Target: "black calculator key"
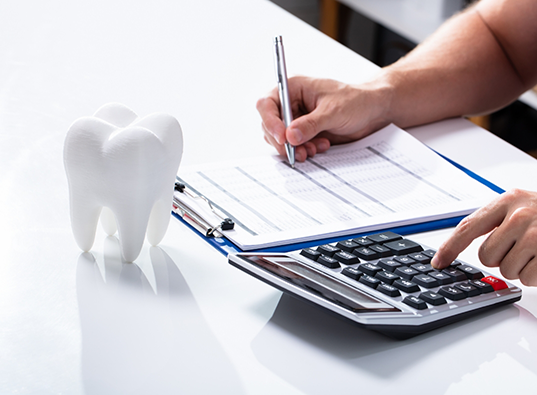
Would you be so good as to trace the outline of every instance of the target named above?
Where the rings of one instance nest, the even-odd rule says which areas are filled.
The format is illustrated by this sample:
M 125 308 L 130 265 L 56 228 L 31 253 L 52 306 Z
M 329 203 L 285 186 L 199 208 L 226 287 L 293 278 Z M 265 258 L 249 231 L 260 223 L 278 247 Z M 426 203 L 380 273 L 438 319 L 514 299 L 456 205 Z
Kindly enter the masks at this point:
M 376 251 L 374 251 L 367 247 L 362 247 L 354 250 L 353 253 L 365 260 L 372 260 L 380 258 L 380 254 Z
M 465 273 L 466 276 L 471 280 L 478 280 L 484 277 L 483 273 L 477 269 L 468 265 L 463 265 L 461 264 L 457 269 Z
M 340 251 L 333 256 L 333 258 L 337 260 L 341 263 L 347 265 L 349 265 L 359 263 L 359 261 L 358 257 L 353 254 L 344 251 Z
M 421 252 L 425 255 L 431 258 L 435 255 L 436 251 L 436 250 L 431 249 L 427 249 L 427 250 Z
M 421 273 L 427 274 L 428 273 L 433 271 L 434 270 L 432 266 L 429 264 L 418 263 L 416 264 L 411 265 L 411 267 Z
M 403 279 L 399 279 L 394 281 L 392 285 L 404 292 L 409 293 L 417 292 L 421 290 L 420 289 L 418 285 L 410 281 Z
M 355 280 L 359 280 L 359 278 L 364 274 L 359 269 L 352 267 L 347 267 L 343 269 L 341 273 L 346 276 Z
M 378 253 L 380 257 L 385 257 L 393 255 L 392 251 L 388 248 L 382 245 L 378 244 L 377 245 L 373 245 L 369 246 L 369 250 L 370 249 L 377 252 Z
M 359 282 L 360 282 L 372 288 L 376 288 L 380 283 L 380 280 L 377 279 L 371 276 L 365 274 L 360 277 Z
M 453 278 L 453 282 L 459 282 L 467 280 L 467 278 L 465 274 L 456 268 L 453 268 L 449 267 L 441 271 L 444 273 L 452 277 Z
M 410 280 L 416 275 L 421 273 L 410 267 L 401 267 L 396 269 L 394 273 L 400 276 L 405 279 Z
M 397 268 L 403 266 L 398 262 L 392 259 L 381 259 L 378 261 L 378 265 L 390 272 L 394 272 Z
M 461 290 L 457 288 L 449 286 L 440 288 L 438 293 L 452 300 L 459 300 L 464 299 L 466 298 L 466 294 Z
M 365 237 L 361 237 L 353 239 L 352 241 L 362 247 L 367 247 L 375 243 L 372 243 L 374 242 L 368 239 L 368 238 L 364 236 Z
M 415 296 L 410 295 L 403 299 L 403 303 L 404 303 L 416 309 L 420 310 L 427 309 L 427 304 L 421 299 Z
M 452 267 L 457 267 L 461 265 L 461 262 L 457 260 L 455 260 L 449 265 Z
M 396 240 L 402 239 L 402 236 L 393 232 L 389 231 L 375 234 L 373 234 L 366 237 L 369 239 L 375 243 L 384 243 Z
M 317 263 L 321 264 L 326 267 L 331 268 L 337 268 L 341 267 L 339 261 L 329 256 L 322 255 L 317 259 Z
M 324 245 L 317 247 L 317 251 L 326 256 L 330 256 L 331 257 L 336 253 L 340 251 L 340 249 L 336 247 L 329 244 L 325 244 L 327 245 Z
M 369 263 L 364 263 L 366 264 L 359 265 L 358 268 L 363 272 L 371 276 L 375 276 L 377 272 L 379 272 L 383 270 L 382 268 L 376 265 Z
M 440 285 L 445 285 L 453 283 L 453 279 L 452 277 L 445 273 L 436 271 L 431 271 L 433 272 L 428 273 L 428 275 L 437 279 Z
M 382 283 L 380 283 L 377 287 L 376 289 L 381 292 L 387 295 L 392 297 L 396 297 L 401 295 L 399 290 L 395 287 L 391 285 Z
M 436 287 L 440 285 L 437 279 L 434 278 L 426 274 L 419 274 L 415 276 L 414 276 L 412 280 L 414 282 L 426 288 L 432 288 Z
M 447 302 L 445 298 L 439 294 L 435 292 L 429 291 L 425 291 L 419 295 L 419 298 L 432 305 L 436 306 L 444 304 L 448 303 Z
M 306 248 L 301 251 L 300 254 L 310 259 L 315 261 L 316 260 L 321 256 L 321 253 L 316 250 L 312 248 Z
M 403 265 L 409 266 L 416 263 L 413 259 L 408 256 L 404 255 L 405 256 L 398 256 L 394 257 L 394 259 Z
M 341 241 L 336 244 L 336 248 L 338 248 L 342 250 L 350 253 L 351 252 L 356 248 L 360 246 L 351 240 L 344 240 L 342 241 Z
M 386 243 L 384 245 L 392 250 L 395 254 L 399 255 L 403 255 L 411 253 L 423 251 L 423 248 L 417 243 L 413 241 L 405 239 L 398 240 Z
M 480 293 L 489 293 L 494 291 L 493 287 L 491 285 L 479 280 L 470 280 L 468 283 L 471 285 L 475 286 L 477 288 L 482 292 Z
M 455 285 L 456 288 L 459 289 L 464 292 L 467 297 L 471 297 L 476 296 L 481 294 L 481 293 L 480 289 L 479 289 L 473 285 L 468 283 L 460 283 Z
M 386 271 L 381 271 L 377 273 L 376 273 L 375 277 L 379 279 L 383 282 L 389 284 L 391 284 L 396 280 L 401 278 L 397 275 L 393 273 Z
M 419 263 L 426 264 L 430 263 L 431 259 L 432 258 L 428 256 L 421 252 L 417 252 L 419 253 L 412 253 L 408 255 L 409 257 L 413 259 L 417 262 Z

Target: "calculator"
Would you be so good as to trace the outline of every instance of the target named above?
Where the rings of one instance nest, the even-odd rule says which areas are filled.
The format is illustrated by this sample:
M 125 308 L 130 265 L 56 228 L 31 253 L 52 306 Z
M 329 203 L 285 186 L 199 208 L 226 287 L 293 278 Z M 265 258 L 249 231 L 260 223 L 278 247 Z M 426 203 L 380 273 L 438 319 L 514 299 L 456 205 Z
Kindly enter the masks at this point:
M 405 339 L 472 316 L 479 312 L 518 301 L 521 297 L 521 290 L 508 282 L 457 259 L 448 267 L 442 270 L 435 270 L 430 263 L 435 250 L 391 231 L 387 231 L 285 253 L 268 253 L 258 252 L 229 254 L 228 259 L 230 264 L 271 285 L 282 291 L 327 309 L 360 325 L 398 339 Z

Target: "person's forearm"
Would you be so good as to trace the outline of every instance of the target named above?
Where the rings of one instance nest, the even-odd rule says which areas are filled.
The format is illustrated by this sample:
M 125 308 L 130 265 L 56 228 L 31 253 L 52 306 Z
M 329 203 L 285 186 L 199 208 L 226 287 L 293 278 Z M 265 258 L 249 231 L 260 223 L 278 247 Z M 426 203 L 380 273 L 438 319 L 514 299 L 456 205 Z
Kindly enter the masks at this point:
M 524 42 L 517 42 L 517 34 L 512 34 L 512 25 L 518 23 L 523 24 L 518 28 L 523 29 L 527 19 L 521 20 L 520 15 L 515 15 L 502 26 L 498 21 L 497 15 L 502 2 L 496 8 L 490 6 L 493 2 L 486 1 L 451 19 L 432 36 L 404 58 L 381 71 L 376 83 L 380 81 L 390 87 L 389 103 L 386 107 L 386 117 L 401 127 L 407 127 L 456 116 L 486 113 L 502 107 L 512 101 L 535 83 L 537 65 L 533 62 L 533 68 L 529 67 L 530 62 L 522 56 Z M 536 48 L 534 44 L 532 48 L 526 48 L 529 53 Z M 527 32 L 528 36 L 535 33 L 534 29 Z M 535 59 L 535 55 L 526 54 Z M 532 41 L 537 41 L 533 36 Z

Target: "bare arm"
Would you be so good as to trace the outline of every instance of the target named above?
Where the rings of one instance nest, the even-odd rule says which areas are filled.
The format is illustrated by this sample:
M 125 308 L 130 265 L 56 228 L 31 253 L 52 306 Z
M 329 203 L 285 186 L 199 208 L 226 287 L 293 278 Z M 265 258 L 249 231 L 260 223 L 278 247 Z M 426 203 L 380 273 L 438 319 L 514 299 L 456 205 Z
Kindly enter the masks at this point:
M 506 105 L 537 82 L 537 4 L 531 0 L 483 0 L 475 6 L 448 21 L 437 32 L 408 55 L 393 65 L 384 69 L 381 77 L 394 89 L 389 118 L 398 125 L 404 127 L 430 122 L 454 116 L 471 115 L 490 112 Z

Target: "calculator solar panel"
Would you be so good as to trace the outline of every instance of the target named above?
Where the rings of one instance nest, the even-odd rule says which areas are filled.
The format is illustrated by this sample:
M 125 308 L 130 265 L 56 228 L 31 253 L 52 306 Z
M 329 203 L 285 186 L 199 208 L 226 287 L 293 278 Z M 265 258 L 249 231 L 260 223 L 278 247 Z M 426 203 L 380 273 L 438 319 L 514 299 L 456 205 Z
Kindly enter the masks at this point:
M 520 300 L 521 290 L 508 282 L 456 259 L 449 267 L 442 270 L 433 269 L 430 262 L 435 250 L 389 231 L 285 253 L 248 253 L 230 254 L 228 258 L 230 263 L 265 282 L 281 290 L 325 308 L 360 325 L 399 339 L 408 338 L 462 319 L 488 309 Z

